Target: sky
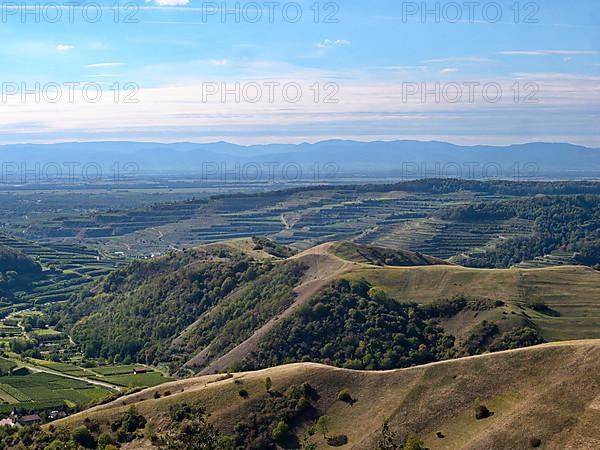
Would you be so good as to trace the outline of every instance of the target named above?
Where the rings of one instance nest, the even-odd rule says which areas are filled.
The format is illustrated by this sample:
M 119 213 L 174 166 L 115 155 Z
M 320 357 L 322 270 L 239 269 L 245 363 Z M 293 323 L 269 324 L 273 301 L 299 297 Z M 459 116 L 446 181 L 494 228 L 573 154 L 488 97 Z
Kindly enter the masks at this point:
M 532 141 L 567 142 L 600 148 L 600 3 L 596 0 L 521 2 L 402 2 L 398 0 L 269 2 L 170 0 L 78 3 L 78 2 L 3 3 L 0 12 L 0 143 L 113 140 L 213 142 L 221 140 L 244 144 L 280 142 L 312 142 L 328 139 L 385 140 L 402 139 L 439 140 L 462 144 L 505 145 Z

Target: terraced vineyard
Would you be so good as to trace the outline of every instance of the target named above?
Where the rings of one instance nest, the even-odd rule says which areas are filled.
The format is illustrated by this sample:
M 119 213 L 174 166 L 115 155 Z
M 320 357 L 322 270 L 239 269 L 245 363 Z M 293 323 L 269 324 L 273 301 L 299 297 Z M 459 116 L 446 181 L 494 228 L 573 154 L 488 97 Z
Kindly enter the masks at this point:
M 195 198 L 184 201 L 170 201 L 143 206 L 136 205 L 131 209 L 100 210 L 92 212 L 45 213 L 38 221 L 22 220 L 6 225 L 12 233 L 29 239 L 80 244 L 96 247 L 106 254 L 119 254 L 136 257 L 163 254 L 171 249 L 182 249 L 201 244 L 254 236 L 265 236 L 302 250 L 324 242 L 344 240 L 415 251 L 458 262 L 467 255 L 477 254 L 507 239 L 530 236 L 534 221 L 515 218 L 470 221 L 442 220 L 439 215 L 440 210 L 470 204 L 529 197 L 541 194 L 552 196 L 599 192 L 596 184 L 580 183 L 488 183 L 451 180 L 424 180 L 387 185 L 328 186 L 298 188 L 278 191 L 241 193 Z
M 187 247 L 200 244 L 253 236 L 265 236 L 302 249 L 324 242 L 336 240 L 347 240 L 391 246 L 396 245 L 395 238 L 398 229 L 429 217 L 440 208 L 488 198 L 481 193 L 461 192 L 446 194 L 424 194 L 399 191 L 375 192 L 360 192 L 353 188 L 323 189 L 273 192 L 268 194 L 224 196 L 206 200 L 162 204 L 134 211 L 117 211 L 84 217 L 56 218 L 24 230 L 25 235 L 32 238 L 43 238 L 61 242 L 74 242 L 98 246 L 107 252 L 120 252 L 134 256 L 162 253 L 170 247 Z M 412 242 L 404 240 L 404 246 L 412 246 Z M 454 254 L 446 252 L 446 257 Z
M 369 236 L 361 241 L 365 243 L 372 243 L 393 248 L 404 248 L 446 259 L 461 255 L 466 250 L 472 252 L 509 237 L 527 236 L 532 230 L 532 222 L 516 219 L 492 221 L 481 221 L 476 224 L 457 221 L 453 222 L 445 221 L 432 217 L 424 219 L 407 222 L 382 229 L 374 236 Z
M 19 250 L 38 261 L 44 269 L 40 275 L 32 279 L 28 289 L 15 294 L 16 302 L 0 306 L 0 316 L 5 316 L 12 312 L 38 305 L 67 300 L 70 295 L 102 276 L 107 274 L 120 263 L 121 259 L 115 256 L 106 256 L 93 249 L 78 244 L 66 243 L 43 243 L 21 240 L 5 234 L 0 234 L 0 244 L 6 245 Z

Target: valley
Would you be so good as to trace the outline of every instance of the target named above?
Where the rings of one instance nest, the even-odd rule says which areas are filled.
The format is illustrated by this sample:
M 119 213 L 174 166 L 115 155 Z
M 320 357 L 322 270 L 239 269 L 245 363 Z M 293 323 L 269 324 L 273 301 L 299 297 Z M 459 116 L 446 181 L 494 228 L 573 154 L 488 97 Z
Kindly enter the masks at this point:
M 598 0 L 500 2 L 272 1 L 129 0 L 122 2 L 2 3 L 2 71 L 0 113 L 0 450 L 600 450 L 600 32 Z
M 369 449 L 385 438 L 403 446 L 414 437 L 431 449 L 478 448 L 485 444 L 506 448 L 506 439 L 519 428 L 519 440 L 571 446 L 578 440 L 555 429 L 567 430 L 569 419 L 557 414 L 554 434 L 544 427 L 516 428 L 511 421 L 518 410 L 538 414 L 525 387 L 560 381 L 538 380 L 532 368 L 538 356 L 551 366 L 570 347 L 574 358 L 595 351 L 600 334 L 599 188 L 597 184 L 572 182 L 523 183 L 436 180 L 383 185 L 305 187 L 261 193 L 232 194 L 93 212 L 67 212 L 21 227 L 17 221 L 4 227 L 1 243 L 4 247 L 1 342 L 5 368 L 0 376 L 0 413 L 36 414 L 53 425 L 37 438 L 62 440 L 55 427 L 77 428 L 81 417 L 96 441 L 103 433 L 122 448 L 154 448 L 166 445 L 173 407 L 189 404 L 181 424 L 196 422 L 220 442 L 216 448 L 329 448 L 338 445 Z M 425 416 L 420 402 L 435 404 L 446 390 L 454 395 L 446 415 Z M 468 415 L 481 402 L 494 412 L 491 429 Z M 479 388 L 457 395 L 467 382 L 443 374 L 450 366 Z M 121 414 L 127 421 L 144 419 L 152 426 L 126 431 L 119 423 Z M 505 371 L 514 370 L 501 387 L 488 378 L 494 370 Z M 330 428 L 320 440 L 318 418 L 327 415 Z M 275 397 L 259 387 L 268 376 L 272 380 Z M 285 439 L 272 436 L 280 421 L 286 425 Z M 579 418 L 597 426 L 597 417 L 586 413 Z M 543 391 L 544 401 L 559 402 L 554 393 Z M 345 388 L 353 400 L 335 400 Z M 383 412 L 373 417 L 363 415 L 372 407 Z M 392 402 L 386 409 L 376 402 Z M 68 417 L 55 423 L 56 414 Z M 107 430 L 104 422 L 116 422 Z

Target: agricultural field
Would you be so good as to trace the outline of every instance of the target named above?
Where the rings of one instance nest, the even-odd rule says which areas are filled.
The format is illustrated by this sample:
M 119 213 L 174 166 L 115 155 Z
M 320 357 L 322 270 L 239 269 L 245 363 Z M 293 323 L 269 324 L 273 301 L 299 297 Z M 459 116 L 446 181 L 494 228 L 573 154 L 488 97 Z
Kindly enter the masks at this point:
M 166 197 L 156 197 L 157 202 L 140 206 L 133 202 L 132 207 L 47 214 L 35 222 L 11 223 L 6 230 L 26 238 L 58 244 L 77 244 L 95 248 L 103 255 L 134 257 L 149 257 L 208 243 L 258 236 L 266 237 L 301 250 L 326 242 L 343 240 L 418 252 L 460 263 L 469 256 L 475 255 L 509 239 L 530 238 L 535 231 L 535 220 L 521 217 L 487 218 L 475 221 L 440 217 L 441 211 L 462 206 L 535 197 L 537 193 L 552 195 L 597 194 L 600 190 L 596 185 L 581 183 L 531 184 L 523 183 L 486 183 L 437 180 L 408 182 L 386 185 L 334 185 L 263 192 L 240 186 L 238 194 L 224 189 L 222 195 L 190 195 L 187 200 L 165 201 Z M 524 262 L 532 267 L 573 263 L 573 255 L 560 251 Z M 99 273 L 90 268 L 89 275 L 101 274 L 101 267 Z
M 0 397 L 2 401 L 0 405 L 0 413 L 9 413 L 13 408 L 24 412 L 54 409 L 67 409 L 80 408 L 107 397 L 111 393 L 108 389 L 90 384 L 84 381 L 71 379 L 48 373 L 36 372 L 21 368 L 21 375 L 7 375 L 0 377 Z
M 106 254 L 122 253 L 131 256 L 144 256 L 163 253 L 170 248 L 183 248 L 200 244 L 256 236 L 266 236 L 284 244 L 291 244 L 302 249 L 324 242 L 336 240 L 353 240 L 364 243 L 377 243 L 390 246 L 395 244 L 391 236 L 397 233 L 397 228 L 416 221 L 425 219 L 440 208 L 488 198 L 497 199 L 496 195 L 472 192 L 460 192 L 444 194 L 413 193 L 390 190 L 386 192 L 358 192 L 352 188 L 278 191 L 263 195 L 234 195 L 158 204 L 136 210 L 126 210 L 67 217 L 56 217 L 40 223 L 31 224 L 23 231 L 28 238 L 41 238 L 58 242 L 75 242 L 99 248 Z M 444 252 L 441 256 L 446 257 L 454 253 Z
M 93 367 L 83 367 L 73 364 L 43 360 L 31 359 L 27 360 L 37 366 L 45 368 L 71 376 L 93 380 L 120 387 L 129 388 L 154 386 L 173 380 L 156 369 L 150 367 L 137 365 L 112 365 Z M 134 374 L 134 368 L 139 368 L 142 367 L 148 372 Z

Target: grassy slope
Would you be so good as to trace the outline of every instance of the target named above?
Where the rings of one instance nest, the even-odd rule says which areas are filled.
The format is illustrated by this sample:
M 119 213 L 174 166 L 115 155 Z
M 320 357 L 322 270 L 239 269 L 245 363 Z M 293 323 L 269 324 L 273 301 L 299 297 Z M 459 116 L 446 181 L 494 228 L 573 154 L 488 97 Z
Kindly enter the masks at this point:
M 440 265 L 448 265 L 446 261 L 429 256 L 404 250 L 397 250 L 369 245 L 359 244 L 344 241 L 334 243 L 331 248 L 331 253 L 345 260 L 362 263 L 380 266 L 388 265 L 393 266 L 417 266 Z
M 512 304 L 516 307 L 532 301 L 540 300 L 545 302 L 554 310 L 560 313 L 561 317 L 549 317 L 526 308 L 526 312 L 540 328 L 543 335 L 547 340 L 578 339 L 583 338 L 600 338 L 600 272 L 585 267 L 575 266 L 567 266 L 539 269 L 469 269 L 456 266 L 437 266 L 404 268 L 400 267 L 381 267 L 366 266 L 358 267 L 343 276 L 356 279 L 364 278 L 372 284 L 384 288 L 393 298 L 426 303 L 439 299 L 451 298 L 456 295 L 461 294 L 470 297 L 484 297 L 502 300 Z
M 141 392 L 65 419 L 60 424 L 75 427 L 87 417 L 98 419 L 102 424 L 119 415 L 131 404 L 135 404 L 159 432 L 169 427 L 168 406 L 180 402 L 204 401 L 212 413 L 211 420 L 225 432 L 230 432 L 236 421 L 246 414 L 253 401 L 264 395 L 264 378 L 270 376 L 277 391 L 307 381 L 317 389 L 321 397 L 318 403 L 319 412 L 333 418 L 332 434 L 343 433 L 349 437 L 349 445 L 342 448 L 371 449 L 376 441 L 383 421 L 388 420 L 392 429 L 404 433 L 417 432 L 431 449 L 500 449 L 529 448 L 529 440 L 534 437 L 541 439 L 546 449 L 579 450 L 600 448 L 600 385 L 597 374 L 600 369 L 600 341 L 577 341 L 536 347 L 450 361 L 407 369 L 384 372 L 351 371 L 314 364 L 294 364 L 251 373 L 236 374 L 233 379 L 220 380 L 214 375 L 179 381 Z M 490 419 L 475 421 L 472 410 L 473 402 L 478 398 L 495 413 Z M 348 388 L 357 402 L 352 407 L 335 399 L 340 388 Z M 250 400 L 240 399 L 234 379 L 242 379 L 244 387 L 250 394 Z M 170 390 L 172 395 L 153 400 L 154 392 Z M 329 448 L 320 437 L 313 437 L 319 448 Z M 152 448 L 147 444 L 134 443 L 132 448 Z M 446 436 L 443 440 L 435 436 L 439 430 Z

